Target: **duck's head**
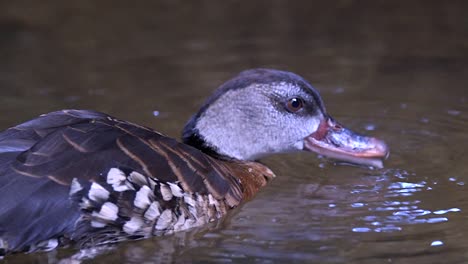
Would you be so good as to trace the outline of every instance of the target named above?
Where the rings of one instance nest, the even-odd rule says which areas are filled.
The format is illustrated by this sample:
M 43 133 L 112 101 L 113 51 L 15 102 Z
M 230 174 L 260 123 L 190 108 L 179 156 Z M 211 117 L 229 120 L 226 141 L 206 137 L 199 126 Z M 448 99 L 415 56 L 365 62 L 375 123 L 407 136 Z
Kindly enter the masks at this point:
M 293 73 L 268 69 L 254 69 L 242 72 L 237 76 L 223 84 L 205 103 L 198 113 L 194 115 L 186 125 L 183 132 L 183 141 L 188 144 L 208 153 L 227 158 L 242 160 L 255 160 L 271 154 L 301 151 L 312 151 L 334 159 L 360 164 L 378 167 L 382 167 L 382 161 L 388 154 L 388 149 L 384 142 L 375 138 L 359 135 L 343 127 L 327 114 L 319 93 L 303 78 Z

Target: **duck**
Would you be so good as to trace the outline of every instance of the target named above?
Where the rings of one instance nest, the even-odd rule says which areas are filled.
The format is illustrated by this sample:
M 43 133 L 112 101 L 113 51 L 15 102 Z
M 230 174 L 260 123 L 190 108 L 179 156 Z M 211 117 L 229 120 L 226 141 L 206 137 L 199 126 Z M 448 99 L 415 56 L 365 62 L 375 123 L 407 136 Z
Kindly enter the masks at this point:
M 48 113 L 5 130 L 0 135 L 0 255 L 24 252 L 48 251 L 58 247 L 71 246 L 81 249 L 117 242 L 166 235 L 204 225 L 222 218 L 230 210 L 253 198 L 257 192 L 275 177 L 274 173 L 259 160 L 269 155 L 296 152 L 312 152 L 343 162 L 372 167 L 381 168 L 389 152 L 387 145 L 380 139 L 355 133 L 334 120 L 326 111 L 321 96 L 305 79 L 291 72 L 261 68 L 246 70 L 221 85 L 189 120 L 183 129 L 180 142 L 150 128 L 119 119 L 107 114 L 90 110 L 64 110 Z

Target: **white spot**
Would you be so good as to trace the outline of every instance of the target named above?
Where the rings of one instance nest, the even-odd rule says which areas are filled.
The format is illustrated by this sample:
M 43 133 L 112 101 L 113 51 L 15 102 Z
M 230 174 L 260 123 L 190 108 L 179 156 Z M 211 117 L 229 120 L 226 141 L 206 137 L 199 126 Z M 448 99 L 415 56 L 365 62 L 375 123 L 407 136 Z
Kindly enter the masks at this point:
M 107 183 L 111 185 L 112 185 L 113 189 L 118 192 L 122 192 L 131 189 L 130 186 L 126 185 L 126 181 L 127 177 L 123 171 L 117 168 L 111 168 L 108 173 L 107 176 Z
M 183 191 L 177 184 L 168 182 L 168 184 L 170 188 L 173 195 L 177 197 L 182 197 L 184 192 Z
M 439 240 L 438 240 L 431 242 L 431 246 L 441 246 L 445 244 L 441 241 Z
M 208 196 L 209 200 L 209 204 L 214 207 L 216 214 L 216 218 L 219 218 L 223 216 L 226 212 L 225 204 L 219 200 L 215 199 L 210 193 Z M 215 220 L 214 218 L 213 220 Z
M 370 131 L 374 131 L 376 129 L 376 125 L 374 124 L 366 124 L 365 126 L 365 130 Z
M 151 178 L 147 178 L 148 180 L 149 186 L 151 190 L 154 190 L 156 188 L 157 182 L 155 180 Z
M 58 239 L 54 239 L 56 238 L 53 239 L 45 240 L 38 243 L 34 245 L 32 245 L 29 251 L 29 252 L 38 251 L 36 250 L 45 251 L 49 251 L 55 249 L 59 244 Z
M 72 179 L 69 195 L 71 196 L 75 194 L 83 189 L 82 185 L 78 182 L 77 178 L 73 178 L 73 181 Z
M 458 116 L 461 112 L 462 111 L 455 110 L 451 109 L 453 110 L 448 110 L 447 113 L 454 116 Z
M 129 178 L 130 180 L 130 175 L 128 178 L 126 177 L 124 172 L 119 169 L 115 168 L 111 168 L 108 173 L 107 178 L 107 183 L 112 185 L 113 189 L 118 192 L 121 192 L 129 190 L 134 190 L 133 184 L 128 181 Z
M 109 198 L 109 194 L 111 194 L 107 190 L 97 183 L 93 182 L 89 191 L 88 196 L 91 200 L 96 201 L 101 201 L 106 200 Z
M 197 206 L 205 206 L 207 205 L 206 196 L 207 195 L 197 195 L 197 199 L 196 203 L 197 201 Z
M 136 232 L 141 228 L 143 224 L 143 220 L 139 217 L 135 217 L 134 215 L 129 221 L 124 224 L 123 229 L 126 233 L 130 234 L 134 234 Z
M 167 209 L 163 211 L 158 220 L 155 227 L 156 230 L 164 230 L 168 228 L 171 225 L 172 221 L 172 211 L 168 209 Z
M 168 201 L 172 199 L 173 195 L 170 188 L 165 184 L 161 183 L 160 190 L 163 200 Z
M 56 248 L 59 244 L 58 240 L 56 239 L 49 239 L 47 242 L 47 244 L 44 250 L 47 251 L 49 251 Z
M 180 216 L 178 218 L 175 224 L 174 225 L 174 230 L 177 231 L 182 230 L 182 229 L 184 226 L 186 219 L 186 217 L 183 211 L 182 211 Z
M 202 195 L 196 194 L 194 198 L 192 195 L 192 199 L 193 205 L 189 206 L 189 211 L 195 218 L 197 222 L 199 221 L 199 217 L 201 217 L 207 209 L 204 205 L 204 197 L 207 197 Z
M 451 212 L 459 212 L 462 210 L 458 208 L 449 208 L 451 209 L 441 210 L 433 211 L 433 214 L 439 215 L 444 214 Z
M 198 215 L 196 203 L 196 201 L 193 196 L 194 195 L 186 194 L 185 194 L 183 198 L 184 198 L 184 202 L 188 205 L 188 210 L 189 208 L 190 215 L 196 218 Z M 197 193 L 196 195 L 198 195 Z
M 207 218 L 207 214 L 204 212 L 208 212 L 210 210 L 209 205 L 208 197 L 205 195 L 198 195 L 197 198 L 197 203 L 196 208 L 197 206 L 197 212 L 203 212 L 202 214 L 198 213 L 200 214 L 196 215 L 196 223 L 197 225 L 201 225 L 208 222 L 210 220 Z
M 180 230 L 185 230 L 193 227 L 196 226 L 196 220 L 192 218 L 187 218 L 185 222 L 183 226 L 182 226 Z
M 105 202 L 102 206 L 99 212 L 94 212 L 93 211 L 92 216 L 98 218 L 102 220 L 111 221 L 115 221 L 118 217 L 118 211 L 119 211 L 118 207 L 114 204 L 110 202 Z
M 430 121 L 430 119 L 425 117 L 423 117 L 419 120 L 423 123 L 429 123 Z
M 215 200 L 211 194 L 208 195 L 209 200 L 209 204 L 211 205 L 215 205 L 219 203 L 216 199 Z
M 129 190 L 134 190 L 133 186 L 130 185 L 132 184 L 121 184 L 123 185 L 113 186 L 113 189 L 117 192 L 123 192 Z M 128 183 L 127 181 L 126 183 Z
M 112 185 L 116 184 L 120 184 L 124 181 L 126 180 L 126 176 L 122 170 L 115 168 L 111 168 L 108 173 L 107 176 L 107 183 Z
M 197 207 L 193 206 L 189 206 L 188 209 L 189 207 L 189 211 L 191 215 L 195 218 L 199 217 L 198 216 L 198 214 Z
M 183 197 L 185 203 L 192 207 L 195 207 L 196 203 L 196 201 L 191 197 L 193 196 L 189 194 L 185 194 Z
M 345 89 L 341 87 L 338 87 L 334 89 L 333 92 L 333 93 L 338 94 L 340 94 L 344 92 L 345 90 Z
M 150 197 L 152 197 L 152 192 L 148 186 L 145 185 L 140 188 L 140 189 L 136 194 L 135 200 L 134 201 L 134 205 L 139 208 L 144 209 L 146 208 L 151 204 Z
M 154 221 L 161 213 L 160 205 L 159 202 L 155 201 L 153 202 L 152 202 L 148 209 L 146 211 L 144 215 L 144 218 L 150 220 L 150 221 Z
M 85 197 L 83 197 L 82 200 L 83 201 L 79 204 L 82 209 L 88 209 L 92 207 L 92 205 L 90 201 L 90 200 Z
M 100 221 L 96 221 L 94 220 L 92 221 L 91 222 L 91 226 L 94 228 L 102 228 L 106 226 L 106 223 Z
M 128 178 L 131 182 L 140 186 L 146 185 L 148 184 L 147 177 L 137 172 L 133 171 L 133 173 L 132 171 L 128 177 Z

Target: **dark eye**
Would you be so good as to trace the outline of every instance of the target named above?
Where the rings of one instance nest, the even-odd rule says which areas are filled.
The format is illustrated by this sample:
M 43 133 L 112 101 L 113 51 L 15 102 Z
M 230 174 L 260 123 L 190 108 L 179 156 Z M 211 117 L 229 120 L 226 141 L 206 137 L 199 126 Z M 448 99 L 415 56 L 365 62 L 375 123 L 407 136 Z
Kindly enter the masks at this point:
M 303 100 L 300 98 L 292 98 L 290 99 L 289 99 L 286 106 L 288 110 L 289 111 L 293 113 L 294 113 L 302 109 L 303 105 Z

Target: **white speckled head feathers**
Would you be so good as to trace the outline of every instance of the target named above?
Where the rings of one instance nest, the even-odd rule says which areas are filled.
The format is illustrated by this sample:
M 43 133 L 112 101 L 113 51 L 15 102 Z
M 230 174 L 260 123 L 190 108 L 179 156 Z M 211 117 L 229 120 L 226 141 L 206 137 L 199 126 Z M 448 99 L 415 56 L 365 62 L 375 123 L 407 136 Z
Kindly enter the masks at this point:
M 319 124 L 325 117 L 325 110 L 321 99 L 317 91 L 310 86 L 304 79 L 293 73 L 267 69 L 256 69 L 242 72 L 234 78 L 222 85 L 200 110 L 186 125 L 183 134 L 184 142 L 195 146 L 209 152 L 214 152 L 222 156 L 243 160 L 254 160 L 270 154 L 302 150 L 304 138 L 317 130 Z M 293 98 L 299 98 L 305 104 L 301 111 L 293 113 L 286 108 L 288 101 Z

